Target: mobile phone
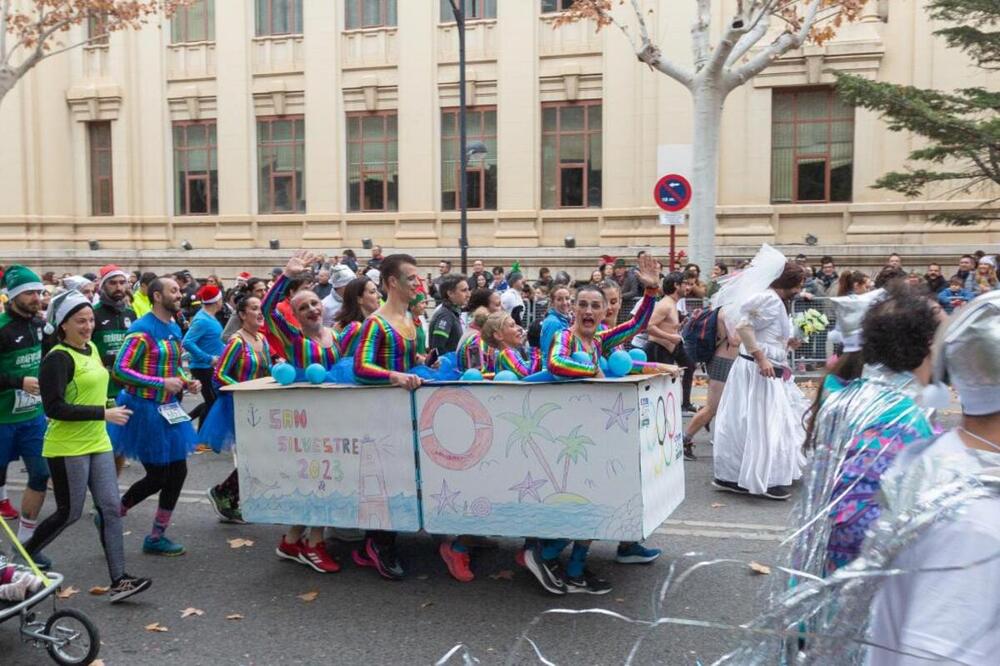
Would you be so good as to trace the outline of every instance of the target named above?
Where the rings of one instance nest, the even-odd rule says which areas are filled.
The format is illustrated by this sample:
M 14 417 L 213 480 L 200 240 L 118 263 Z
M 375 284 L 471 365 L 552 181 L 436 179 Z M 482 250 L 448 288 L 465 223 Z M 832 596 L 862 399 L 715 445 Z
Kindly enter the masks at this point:
M 438 359 L 438 349 L 430 349 L 427 354 L 424 362 L 425 366 L 433 366 Z
M 477 345 L 469 346 L 469 368 L 481 368 L 482 362 L 480 351 L 480 347 Z

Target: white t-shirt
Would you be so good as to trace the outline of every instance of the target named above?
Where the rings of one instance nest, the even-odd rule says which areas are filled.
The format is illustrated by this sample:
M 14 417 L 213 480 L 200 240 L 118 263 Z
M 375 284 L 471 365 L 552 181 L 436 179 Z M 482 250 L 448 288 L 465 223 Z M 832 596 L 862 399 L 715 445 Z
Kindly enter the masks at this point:
M 332 327 L 336 317 L 343 305 L 343 300 L 335 291 L 331 291 L 321 302 L 323 309 L 323 325 L 328 328 Z
M 1000 663 L 1000 557 L 972 567 L 966 565 L 1000 554 L 1000 498 L 988 498 L 969 503 L 956 519 L 941 522 L 900 553 L 893 563 L 894 568 L 907 569 L 947 567 L 959 567 L 954 570 L 904 574 L 887 578 L 876 596 L 872 618 L 871 641 L 891 649 L 871 648 L 867 662 L 871 666 L 925 666 L 931 663 L 950 663 L 993 666 Z M 943 436 L 921 455 L 960 455 L 965 449 L 963 442 L 954 431 Z M 903 651 L 924 657 L 905 655 L 889 650 Z

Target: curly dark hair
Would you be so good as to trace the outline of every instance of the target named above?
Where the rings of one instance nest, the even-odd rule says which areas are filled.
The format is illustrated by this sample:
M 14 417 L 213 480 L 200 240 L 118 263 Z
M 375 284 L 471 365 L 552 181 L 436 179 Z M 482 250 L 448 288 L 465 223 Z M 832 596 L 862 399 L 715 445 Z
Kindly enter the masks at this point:
M 921 365 L 930 352 L 938 325 L 933 305 L 927 297 L 914 288 L 906 285 L 892 285 L 887 299 L 873 306 L 865 316 L 862 328 L 864 342 L 863 351 L 865 363 L 880 363 L 897 372 L 911 371 Z
M 875 278 L 874 284 L 876 289 L 885 287 L 888 288 L 891 284 L 905 279 L 908 275 L 901 269 L 889 266 L 885 266 L 878 274 Z

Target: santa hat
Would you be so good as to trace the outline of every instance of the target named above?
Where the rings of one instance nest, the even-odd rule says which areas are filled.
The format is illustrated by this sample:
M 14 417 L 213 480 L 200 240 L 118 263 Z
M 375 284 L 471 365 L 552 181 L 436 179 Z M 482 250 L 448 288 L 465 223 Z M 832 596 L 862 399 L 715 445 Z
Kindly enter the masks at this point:
M 18 295 L 25 292 L 34 291 L 40 291 L 44 290 L 44 286 L 39 276 L 35 273 L 26 267 L 21 265 L 13 265 L 8 267 L 3 275 L 2 284 L 6 291 L 9 298 L 13 299 Z
M 92 307 L 91 302 L 82 294 L 75 290 L 69 290 L 60 293 L 53 298 L 46 314 L 46 323 L 43 331 L 50 336 L 66 319 L 84 306 Z
M 116 265 L 111 264 L 100 267 L 97 285 L 99 291 L 103 290 L 103 286 L 106 281 L 114 277 L 123 277 L 127 279 L 128 277 L 127 273 Z
M 63 287 L 68 291 L 79 290 L 86 285 L 92 284 L 92 281 L 81 275 L 74 275 L 62 279 Z
M 238 274 L 237 279 L 238 281 L 245 282 L 249 280 L 252 276 L 250 272 L 245 271 Z
M 197 298 L 204 304 L 211 304 L 220 301 L 222 297 L 222 293 L 218 286 L 212 285 L 204 285 L 196 293 Z

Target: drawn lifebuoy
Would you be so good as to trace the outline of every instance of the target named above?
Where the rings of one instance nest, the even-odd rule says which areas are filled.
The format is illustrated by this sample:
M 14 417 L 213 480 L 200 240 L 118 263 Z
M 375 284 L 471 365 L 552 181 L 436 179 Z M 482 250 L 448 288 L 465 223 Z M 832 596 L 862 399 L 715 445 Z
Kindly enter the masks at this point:
M 425 454 L 443 468 L 453 470 L 465 470 L 479 463 L 491 447 L 493 439 L 493 423 L 489 411 L 471 392 L 463 388 L 438 388 L 425 404 L 421 412 L 419 422 L 419 440 Z M 434 431 L 434 420 L 437 412 L 443 405 L 454 405 L 463 411 L 472 419 L 474 426 L 474 434 L 472 444 L 466 451 L 459 453 L 452 452 L 443 446 Z
M 665 401 L 662 396 L 657 399 L 656 428 L 657 436 L 663 463 L 669 467 L 673 458 L 672 451 L 668 451 L 665 445 L 668 441 L 673 442 L 676 435 L 676 400 L 673 393 L 668 393 Z

